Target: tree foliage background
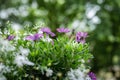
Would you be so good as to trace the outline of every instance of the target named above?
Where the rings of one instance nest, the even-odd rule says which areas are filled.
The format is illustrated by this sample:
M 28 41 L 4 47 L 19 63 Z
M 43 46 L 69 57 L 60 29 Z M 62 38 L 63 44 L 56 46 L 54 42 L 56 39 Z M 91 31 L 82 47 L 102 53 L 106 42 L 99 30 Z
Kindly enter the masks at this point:
M 92 51 L 93 51 L 94 57 L 95 57 L 92 63 L 93 67 L 93 70 L 96 72 L 100 71 L 102 69 L 106 70 L 104 71 L 109 71 L 113 72 L 113 75 L 115 75 L 116 68 L 114 69 L 115 65 L 116 66 L 120 67 L 120 1 L 118 0 L 112 0 L 114 1 L 106 0 L 0 0 L 0 28 L 3 29 L 5 28 L 7 20 L 8 22 L 9 20 L 12 24 L 12 26 L 24 26 L 28 25 L 32 28 L 35 24 L 40 25 L 45 25 L 52 28 L 52 29 L 54 32 L 57 27 L 61 27 L 61 26 L 70 28 L 74 30 L 75 31 L 86 31 L 89 33 L 88 42 L 90 42 Z M 118 70 L 120 75 L 120 69 L 117 68 L 117 72 Z

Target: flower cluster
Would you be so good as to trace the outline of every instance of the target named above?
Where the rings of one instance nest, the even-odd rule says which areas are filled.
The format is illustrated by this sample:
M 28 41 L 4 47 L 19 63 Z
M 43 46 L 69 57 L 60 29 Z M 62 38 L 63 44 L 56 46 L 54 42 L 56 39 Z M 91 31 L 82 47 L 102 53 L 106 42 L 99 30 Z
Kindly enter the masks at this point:
M 10 42 L 2 38 L 2 36 L 0 36 L 0 51 L 4 52 L 5 51 L 14 51 L 15 49 L 15 47 L 9 43 Z M 8 38 L 8 40 L 9 40 L 9 39 Z
M 78 68 L 79 69 L 72 69 L 68 72 L 67 76 L 69 80 L 92 80 L 85 72 Z
M 55 36 L 55 33 L 52 32 L 50 28 L 47 27 L 40 28 L 39 32 L 35 34 L 30 35 L 25 38 L 27 40 L 35 41 L 41 39 L 43 37 L 43 33 L 46 33 L 47 36 L 50 35 L 51 37 L 54 37 Z M 85 40 L 87 36 L 87 33 L 86 32 L 78 32 L 76 33 L 76 40 L 78 43 L 81 43 L 84 44 L 85 43 Z M 56 29 L 58 33 L 59 32 L 59 33 L 67 33 L 70 32 L 70 29 L 67 28 L 58 28 Z M 10 40 L 13 40 L 16 37 L 14 35 L 9 35 L 7 39 L 10 41 Z M 40 33 L 39 33 L 40 32 Z
M 85 64 L 89 64 L 88 61 L 89 59 L 90 61 L 93 57 L 89 50 L 89 46 L 86 42 L 87 33 L 85 32 L 77 32 L 75 36 L 73 38 L 69 37 L 65 37 L 69 35 L 65 35 L 65 34 L 70 32 L 71 30 L 67 28 L 57 28 L 56 31 L 59 32 L 55 34 L 50 28 L 46 27 L 41 27 L 43 28 L 40 28 L 36 31 L 31 32 L 27 31 L 22 31 L 22 33 L 19 32 L 20 35 L 16 34 L 12 32 L 12 34 L 1 35 L 0 38 L 0 80 L 2 79 L 5 80 L 19 80 L 17 79 L 24 80 L 60 80 L 58 79 L 65 80 L 96 80 L 96 77 L 94 73 L 90 72 L 89 71 L 90 68 L 86 69 L 86 67 L 90 67 L 89 66 Z M 81 65 L 85 65 L 83 66 L 81 68 Z M 2 38 L 5 37 L 6 35 L 6 38 Z
M 43 35 L 38 33 L 35 33 L 37 34 L 27 36 L 26 39 L 26 40 L 30 40 L 34 41 L 38 40 L 43 37 Z
M 76 69 L 69 69 L 71 70 L 67 72 L 67 76 L 68 80 L 97 80 L 95 74 L 93 72 L 89 72 L 89 69 L 86 68 L 84 64 L 82 64 Z
M 30 62 L 27 57 L 30 51 L 28 50 L 30 49 L 26 49 L 21 46 L 20 45 L 19 51 L 16 55 L 15 58 L 14 63 L 17 64 L 18 67 L 20 67 L 24 65 L 29 65 L 33 66 L 35 64 L 31 62 Z

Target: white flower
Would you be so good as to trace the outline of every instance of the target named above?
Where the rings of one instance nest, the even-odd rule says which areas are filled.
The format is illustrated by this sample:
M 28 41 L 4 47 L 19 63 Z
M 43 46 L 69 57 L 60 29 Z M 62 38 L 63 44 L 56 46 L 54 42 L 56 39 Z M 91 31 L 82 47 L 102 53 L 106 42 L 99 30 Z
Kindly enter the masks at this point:
M 43 34 L 43 31 L 39 30 L 38 32 L 39 34 Z
M 9 67 L 7 67 L 2 63 L 0 63 L 0 80 L 6 80 L 5 75 L 4 77 L 3 73 L 11 72 L 10 71 Z
M 85 60 L 83 59 L 80 60 L 82 61 L 80 62 L 85 63 Z
M 76 69 L 75 68 L 74 73 L 77 77 L 81 76 L 82 77 L 86 76 L 85 75 L 80 69 Z
M 12 70 L 7 66 L 6 66 L 2 63 L 0 63 L 0 74 L 10 72 Z
M 33 66 L 35 64 L 31 62 L 30 62 L 26 56 L 18 55 L 15 57 L 14 63 L 17 64 L 18 67 L 22 67 L 24 65 L 29 65 Z
M 52 76 L 53 72 L 53 70 L 49 68 L 47 69 L 46 70 L 46 76 L 48 77 Z
M 68 73 L 67 75 L 70 80 L 77 80 L 75 78 L 74 71 L 71 69 Z
M 15 58 L 14 63 L 17 64 L 18 67 L 22 67 L 24 65 L 29 65 L 33 66 L 35 64 L 33 62 L 29 61 L 29 59 L 27 57 L 30 51 L 29 49 L 25 48 L 24 49 L 21 45 L 19 48 L 19 52 L 16 54 Z
M 85 79 L 86 80 L 92 80 L 89 76 L 88 74 Z
M 53 40 L 48 36 L 45 37 L 47 38 L 42 38 L 42 41 L 47 42 L 52 42 Z
M 0 64 L 0 73 L 2 73 L 2 72 L 5 67 L 6 66 L 1 63 Z
M 83 72 L 79 69 L 74 69 L 76 70 L 71 69 L 68 73 L 68 78 L 71 80 L 84 80 L 84 76 L 85 76 Z
M 21 45 L 19 48 L 20 49 L 20 53 L 25 56 L 29 56 L 28 55 L 30 51 L 29 49 L 25 48 L 24 49 Z
M 67 74 L 67 78 L 70 80 L 91 80 L 91 78 L 83 71 L 85 71 L 85 67 L 84 69 L 81 68 L 77 68 L 79 69 L 71 69 Z
M 0 80 L 7 80 L 4 75 L 0 74 Z
M 4 52 L 5 51 L 14 51 L 15 49 L 15 47 L 9 43 L 10 42 L 1 38 L 3 37 L 0 37 L 0 48 L 1 46 L 0 50 Z

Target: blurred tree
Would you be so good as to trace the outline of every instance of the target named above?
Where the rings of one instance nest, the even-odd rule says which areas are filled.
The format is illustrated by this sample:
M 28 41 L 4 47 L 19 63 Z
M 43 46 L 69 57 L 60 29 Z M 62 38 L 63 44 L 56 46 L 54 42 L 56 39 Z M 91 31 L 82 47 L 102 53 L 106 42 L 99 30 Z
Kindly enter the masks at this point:
M 17 1 L 11 0 L 12 1 L 8 0 L 1 0 L 1 3 L 0 3 L 2 7 L 1 8 L 1 14 L 5 14 L 4 15 L 3 17 L 2 15 L 0 21 L 4 21 L 8 20 L 22 24 L 30 23 L 31 24 L 41 24 L 39 23 L 43 22 L 54 30 L 56 27 L 60 27 L 62 25 L 67 26 L 67 24 L 74 20 L 74 19 L 79 18 L 81 19 L 83 14 L 85 10 L 85 1 L 83 0 L 75 0 L 77 1 L 69 0 L 15 0 Z M 15 12 L 16 10 L 16 14 Z M 9 6 L 6 6 L 7 5 Z
M 94 53 L 95 57 L 95 64 L 97 64 L 93 66 L 95 66 L 94 69 L 98 70 L 98 69 L 103 67 L 105 68 L 109 66 L 109 67 L 117 63 L 120 65 L 120 59 L 118 60 L 117 62 L 114 62 L 114 56 L 118 56 L 120 58 L 120 18 L 120 4 L 119 0 L 115 0 L 112 2 L 111 2 L 108 0 L 103 0 L 105 1 L 101 4 L 97 4 L 101 6 L 101 8 L 99 12 L 96 14 L 100 17 L 101 21 L 101 24 L 98 24 L 96 28 L 92 33 L 93 33 L 93 37 L 91 37 L 93 41 L 94 45 L 94 50 L 93 50 L 95 54 Z M 94 0 L 93 3 L 95 3 Z
M 115 70 L 114 66 L 117 65 L 119 68 L 120 66 L 120 4 L 119 0 L 115 0 L 111 2 L 112 1 L 107 0 L 103 0 L 103 3 L 97 5 L 100 5 L 101 7 L 102 8 L 98 11 L 97 16 L 101 19 L 101 23 L 97 25 L 96 29 L 92 32 L 91 33 L 92 36 L 90 38 L 92 39 L 89 39 L 93 41 L 90 43 L 94 45 L 94 46 L 93 50 L 92 50 L 94 54 L 94 62 L 93 67 L 94 71 L 100 71 L 98 70 L 102 69 L 113 72 L 114 77 L 115 75 Z M 90 2 L 93 4 L 98 4 L 93 0 L 93 1 Z M 117 80 L 119 80 L 120 78 L 120 76 L 119 76 Z M 119 72 L 120 75 L 120 71 L 116 71 Z

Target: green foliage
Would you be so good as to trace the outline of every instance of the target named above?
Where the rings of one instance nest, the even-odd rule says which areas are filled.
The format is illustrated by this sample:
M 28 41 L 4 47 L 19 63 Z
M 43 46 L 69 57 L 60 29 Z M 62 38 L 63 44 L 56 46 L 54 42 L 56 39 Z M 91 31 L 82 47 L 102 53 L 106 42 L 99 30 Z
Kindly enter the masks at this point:
M 108 68 L 112 68 L 115 65 L 120 65 L 120 59 L 115 60 L 116 58 L 115 57 L 116 55 L 118 59 L 120 56 L 120 48 L 119 50 L 120 46 L 120 22 L 119 24 L 120 20 L 120 2 L 117 1 L 119 0 L 113 0 L 115 1 L 111 2 L 108 0 L 104 0 L 102 4 L 98 4 L 101 8 L 101 9 L 97 14 L 101 19 L 101 24 L 98 24 L 96 28 L 92 33 L 91 31 L 91 38 L 90 36 L 92 44 L 94 44 L 94 50 L 93 48 L 94 57 L 97 57 L 94 60 L 94 64 L 97 64 L 92 66 L 94 66 L 93 70 L 97 71 L 101 68 L 103 68 L 107 70 L 112 71 L 112 70 Z M 97 3 L 94 1 L 90 3 L 95 4 Z M 98 63 L 99 62 L 101 63 Z
M 1 46 L 0 51 L 0 68 L 3 64 L 4 65 L 4 69 L 2 70 L 0 70 L 1 72 L 0 76 L 4 76 L 3 75 L 9 80 L 16 80 L 14 79 L 21 80 L 29 80 L 33 79 L 44 80 L 55 80 L 57 79 L 62 80 L 66 78 L 68 71 L 70 71 L 72 69 L 76 69 L 82 66 L 83 69 L 90 69 L 89 62 L 87 62 L 93 58 L 93 57 L 91 53 L 90 54 L 89 44 L 86 43 L 84 44 L 76 42 L 74 38 L 71 38 L 65 34 L 57 35 L 56 38 L 52 39 L 52 42 L 45 41 L 41 38 L 40 40 L 32 41 L 31 41 L 24 39 L 28 36 L 27 31 L 22 30 L 18 32 L 19 34 L 14 36 L 17 37 L 12 40 L 8 41 L 9 40 L 4 40 L 2 36 L 7 37 L 7 35 L 12 32 L 15 33 L 13 29 L 12 31 L 9 27 L 8 34 L 7 34 L 2 34 L 0 40 L 1 40 L 0 45 Z M 44 38 L 48 37 L 45 33 L 43 38 Z M 33 28 L 31 31 L 33 30 L 34 31 L 30 33 L 34 33 L 35 32 Z M 50 73 L 48 72 L 46 71 L 50 71 Z M 8 69 L 5 68 L 8 67 Z M 5 38 L 7 39 L 9 38 Z M 24 35 L 25 34 L 27 35 Z M 4 43 L 1 43 L 2 42 Z
M 120 51 L 120 1 L 118 0 L 112 0 L 114 1 L 106 0 L 62 0 L 0 0 L 0 11 L 3 12 L 7 13 L 10 10 L 14 10 L 9 14 L 6 15 L 9 17 L 5 18 L 3 17 L 5 16 L 0 16 L 0 28 L 5 28 L 6 26 L 6 21 L 10 21 L 13 23 L 19 23 L 22 25 L 30 25 L 36 24 L 41 25 L 41 23 L 43 23 L 46 25 L 52 28 L 53 31 L 55 31 L 56 27 L 62 27 L 60 26 L 71 27 L 77 31 L 86 31 L 86 27 L 90 35 L 90 37 L 88 37 L 88 41 L 90 41 L 91 47 L 93 52 L 92 53 L 94 54 L 95 58 L 93 62 L 93 69 L 94 71 L 98 71 L 103 68 L 107 70 L 110 70 L 107 68 L 116 65 L 120 65 L 120 53 L 119 55 Z M 87 12 L 87 9 L 93 7 L 96 6 L 100 8 L 101 9 L 97 11 L 95 15 L 96 16 L 100 19 L 100 23 L 94 25 L 93 22 L 91 22 L 92 19 L 87 18 L 87 14 L 89 14 L 89 12 Z M 72 25 L 74 21 L 75 20 L 79 20 L 78 24 L 82 24 L 83 25 L 78 26 L 78 28 L 74 28 L 74 25 Z M 85 6 L 89 4 L 88 8 Z M 24 14 L 25 12 L 25 16 Z M 81 28 L 82 26 L 82 30 Z M 92 27 L 92 31 L 91 29 Z

